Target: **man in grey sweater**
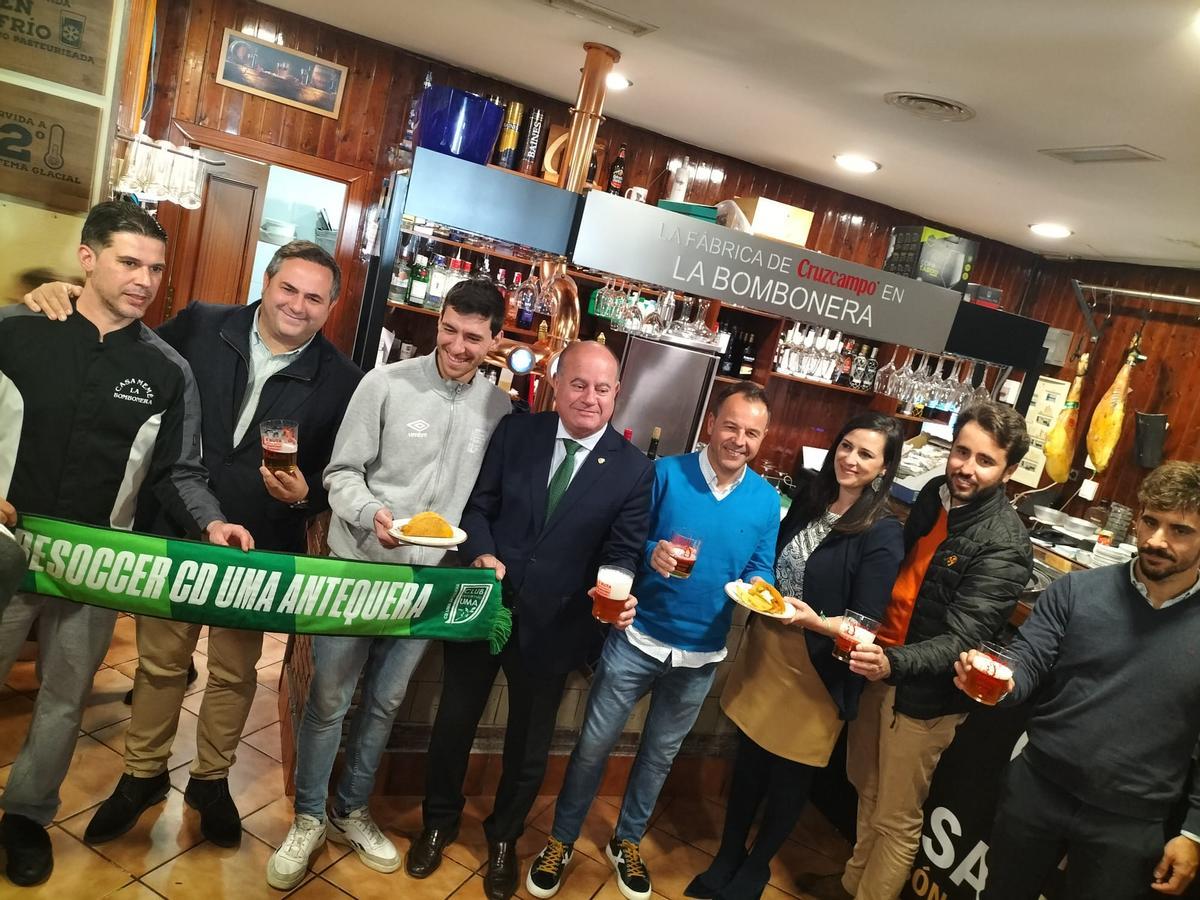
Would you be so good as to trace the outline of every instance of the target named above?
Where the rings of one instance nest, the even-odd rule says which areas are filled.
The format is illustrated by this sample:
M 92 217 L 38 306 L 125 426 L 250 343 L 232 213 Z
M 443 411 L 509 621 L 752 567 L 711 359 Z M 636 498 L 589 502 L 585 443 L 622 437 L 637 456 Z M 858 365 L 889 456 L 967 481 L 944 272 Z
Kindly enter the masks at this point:
M 1186 783 L 1200 731 L 1200 669 L 1195 660 L 1200 640 L 1200 463 L 1168 462 L 1155 470 L 1141 483 L 1136 533 L 1139 555 L 1135 562 L 1067 575 L 1045 590 L 1012 646 L 1018 661 L 1006 705 L 1037 697 L 1027 729 L 1028 743 L 1009 768 L 990 843 L 985 897 L 994 900 L 1034 900 L 1066 851 L 1068 898 L 1137 898 L 1160 894 L 1182 895 L 1200 864 L 1200 785 Z M 1187 805 L 1181 830 L 1167 833 L 1167 821 L 1186 793 Z M 956 683 L 961 689 L 975 654 L 971 650 L 956 663 Z
M 505 314 L 504 300 L 493 284 L 466 280 L 448 292 L 438 324 L 437 345 L 433 354 L 374 369 L 364 377 L 347 408 L 324 479 L 332 512 L 329 541 L 332 556 L 370 561 L 429 565 L 458 563 L 456 552 L 401 544 L 389 532 L 396 520 L 431 509 L 456 525 L 476 479 L 492 430 L 512 408 L 508 396 L 477 373 L 480 365 L 499 338 Z M 393 872 L 401 865 L 400 853 L 370 818 L 367 803 L 378 767 L 409 680 L 429 642 L 390 638 L 319 636 L 313 639 L 314 674 L 297 743 L 295 820 L 282 845 L 268 862 L 267 881 L 273 888 L 291 889 L 303 879 L 310 859 L 326 838 L 354 847 L 363 863 L 376 871 Z M 364 667 L 362 695 L 347 740 L 346 761 L 327 823 L 325 812 L 329 780 L 341 737 L 342 724 Z

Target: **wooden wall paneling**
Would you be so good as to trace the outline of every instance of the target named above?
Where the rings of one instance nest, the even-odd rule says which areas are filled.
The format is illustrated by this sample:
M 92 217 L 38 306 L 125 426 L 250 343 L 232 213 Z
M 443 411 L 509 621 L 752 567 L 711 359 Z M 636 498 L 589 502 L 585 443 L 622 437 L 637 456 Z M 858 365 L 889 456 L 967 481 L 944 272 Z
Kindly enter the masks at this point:
M 1143 331 L 1142 347 L 1149 360 L 1134 369 L 1123 432 L 1108 470 L 1099 477 L 1099 497 L 1136 506 L 1136 488 L 1147 471 L 1134 464 L 1134 411 L 1167 413 L 1171 424 L 1165 446 L 1165 458 L 1200 459 L 1200 385 L 1196 365 L 1200 324 L 1194 311 L 1185 306 L 1156 303 Z M 1200 273 L 1188 270 L 1152 268 L 1109 263 L 1044 261 L 1023 313 L 1077 333 L 1076 348 L 1086 329 L 1073 295 L 1070 279 L 1125 288 L 1200 297 Z M 1098 400 L 1105 394 L 1121 366 L 1130 337 L 1141 324 L 1146 306 L 1142 300 L 1114 297 L 1110 319 L 1107 298 L 1101 296 L 1092 315 L 1105 326 L 1100 343 L 1093 348 L 1087 381 L 1081 399 L 1081 429 L 1076 465 L 1081 467 L 1086 454 L 1086 432 Z M 1075 362 L 1069 361 L 1066 366 L 1046 373 L 1069 381 L 1073 375 Z M 1077 514 L 1090 504 L 1075 499 L 1069 509 Z M 1076 488 L 1073 484 L 1061 493 L 1065 497 Z

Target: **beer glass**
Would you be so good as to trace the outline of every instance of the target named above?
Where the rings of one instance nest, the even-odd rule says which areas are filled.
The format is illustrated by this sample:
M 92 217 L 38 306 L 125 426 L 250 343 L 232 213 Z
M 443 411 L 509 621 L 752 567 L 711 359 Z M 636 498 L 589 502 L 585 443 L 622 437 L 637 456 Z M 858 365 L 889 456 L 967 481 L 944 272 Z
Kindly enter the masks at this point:
M 874 644 L 881 622 L 852 610 L 846 610 L 842 618 L 840 631 L 835 637 L 834 657 L 843 662 L 850 663 L 850 653 L 860 644 Z
M 601 566 L 598 572 L 596 585 L 593 597 L 593 608 L 592 613 L 595 618 L 606 623 L 616 623 L 623 612 L 631 590 L 634 574 L 630 570 L 615 566 Z
M 290 474 L 295 474 L 297 467 L 299 424 L 293 420 L 266 420 L 259 424 L 263 455 L 263 465 L 272 471 L 286 471 Z
M 965 677 L 965 688 L 968 695 L 982 704 L 992 706 L 999 702 L 1008 692 L 1008 683 L 1013 677 L 1017 663 L 1016 657 L 1007 649 L 997 644 L 984 642 L 978 648 L 970 663 L 970 668 Z
M 670 577 L 686 579 L 690 576 L 701 546 L 701 541 L 686 533 L 676 531 L 670 539 L 670 553 L 675 558 L 676 566 Z

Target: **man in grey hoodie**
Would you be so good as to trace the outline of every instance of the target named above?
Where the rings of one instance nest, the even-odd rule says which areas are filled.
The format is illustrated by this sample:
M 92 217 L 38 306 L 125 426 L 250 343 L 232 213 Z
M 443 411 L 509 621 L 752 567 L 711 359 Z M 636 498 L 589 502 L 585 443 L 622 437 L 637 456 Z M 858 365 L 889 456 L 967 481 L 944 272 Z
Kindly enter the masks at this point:
M 364 377 L 347 408 L 324 479 L 333 515 L 328 536 L 332 555 L 349 559 L 422 565 L 457 564 L 456 552 L 401 544 L 388 533 L 394 520 L 432 509 L 456 525 L 468 499 L 493 429 L 512 408 L 507 395 L 477 373 L 480 365 L 499 339 L 505 313 L 504 299 L 491 283 L 465 280 L 446 294 L 433 354 L 377 368 Z M 314 672 L 297 746 L 295 819 L 285 840 L 268 862 L 267 881 L 273 888 L 291 889 L 303 879 L 310 859 L 326 838 L 354 847 L 363 863 L 379 872 L 394 872 L 401 864 L 400 852 L 371 819 L 367 804 L 376 771 L 409 680 L 429 643 L 419 639 L 319 636 L 313 640 Z M 346 762 L 326 826 L 327 786 L 341 738 L 342 724 L 364 667 L 362 695 L 347 739 Z

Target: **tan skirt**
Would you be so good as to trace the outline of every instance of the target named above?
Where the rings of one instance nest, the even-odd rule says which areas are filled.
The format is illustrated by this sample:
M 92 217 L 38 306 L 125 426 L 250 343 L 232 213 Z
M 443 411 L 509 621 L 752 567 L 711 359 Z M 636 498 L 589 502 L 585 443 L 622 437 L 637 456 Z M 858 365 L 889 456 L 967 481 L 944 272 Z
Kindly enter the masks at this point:
M 802 627 L 785 625 L 761 616 L 752 616 L 720 701 L 722 709 L 743 732 L 761 747 L 776 755 L 796 762 L 819 767 L 827 765 L 844 723 L 839 717 L 838 709 L 811 663 Z

